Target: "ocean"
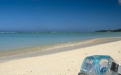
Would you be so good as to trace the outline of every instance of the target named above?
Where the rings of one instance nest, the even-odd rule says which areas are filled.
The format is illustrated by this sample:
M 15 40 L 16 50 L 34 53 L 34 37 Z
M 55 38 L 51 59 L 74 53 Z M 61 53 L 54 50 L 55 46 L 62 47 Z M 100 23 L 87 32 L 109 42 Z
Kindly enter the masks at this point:
M 57 46 L 61 44 L 61 46 L 64 45 L 66 45 L 70 43 L 72 44 L 78 42 L 83 42 L 87 40 L 90 40 L 100 38 L 104 38 L 117 37 L 121 37 L 121 33 L 119 32 L 83 32 L 77 33 L 73 32 L 67 33 L 61 33 L 57 32 L 59 33 L 0 33 L 0 54 L 2 54 L 2 52 L 9 52 L 11 53 L 17 51 L 17 50 L 21 52 L 21 51 L 24 52 L 24 50 L 28 50 L 27 49 L 31 51 L 31 49 L 34 50 L 41 50 L 51 47 L 51 48 Z

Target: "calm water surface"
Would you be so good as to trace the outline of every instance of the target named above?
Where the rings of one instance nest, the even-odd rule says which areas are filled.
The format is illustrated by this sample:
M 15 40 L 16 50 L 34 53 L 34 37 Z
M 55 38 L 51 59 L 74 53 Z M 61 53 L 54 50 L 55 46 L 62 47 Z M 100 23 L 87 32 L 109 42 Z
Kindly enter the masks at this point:
M 109 32 L 103 33 L 95 32 L 93 33 L 1 33 L 0 36 L 0 51 L 12 50 L 15 49 L 24 48 L 31 47 L 42 46 L 54 44 L 66 43 L 71 42 L 83 41 L 86 40 L 98 38 L 114 37 L 121 37 L 121 33 L 119 32 L 115 33 L 113 32 Z

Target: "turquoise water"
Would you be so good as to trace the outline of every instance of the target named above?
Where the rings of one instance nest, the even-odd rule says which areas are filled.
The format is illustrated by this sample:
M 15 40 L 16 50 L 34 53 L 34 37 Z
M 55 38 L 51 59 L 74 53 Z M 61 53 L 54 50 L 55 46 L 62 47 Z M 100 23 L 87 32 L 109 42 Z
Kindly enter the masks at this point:
M 16 49 L 18 49 L 30 47 L 45 46 L 53 44 L 58 44 L 63 43 L 74 42 L 87 40 L 92 39 L 98 38 L 113 37 L 121 37 L 121 33 L 117 32 L 117 33 L 110 32 L 102 33 L 96 32 L 92 32 L 94 33 L 1 33 L 0 36 L 0 51 L 6 51 Z

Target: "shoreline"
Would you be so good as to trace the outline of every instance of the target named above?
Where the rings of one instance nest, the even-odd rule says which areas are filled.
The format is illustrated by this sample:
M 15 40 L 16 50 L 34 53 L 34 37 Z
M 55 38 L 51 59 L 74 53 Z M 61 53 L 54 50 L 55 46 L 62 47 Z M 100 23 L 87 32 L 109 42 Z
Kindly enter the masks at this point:
M 51 51 L 49 52 L 48 51 L 44 51 L 48 53 L 45 54 L 44 52 L 42 56 L 38 53 L 40 52 L 30 53 L 19 55 L 7 57 L 6 56 L 3 60 L 6 58 L 6 61 L 2 62 L 0 62 L 0 71 L 1 75 L 77 75 L 79 71 L 82 64 L 84 58 L 88 56 L 95 55 L 108 55 L 112 57 L 117 63 L 121 65 L 121 40 L 117 39 L 115 39 L 115 40 L 111 38 L 110 40 L 106 41 L 103 38 L 103 42 L 102 39 L 100 42 L 90 43 L 90 46 L 85 45 L 81 46 L 78 45 L 78 49 L 77 46 L 68 47 L 67 51 L 66 48 L 62 48 L 63 52 L 62 50 L 61 53 L 59 48 L 59 53 L 56 48 L 55 51 L 57 51 L 58 52 Z M 11 60 L 7 60 L 7 59 L 11 58 L 9 59 Z M 51 52 L 52 52 L 53 53 L 49 53 Z
M 18 50 L 19 53 L 14 52 L 17 54 L 4 55 L 2 57 L 0 54 L 0 62 L 4 62 L 16 59 L 26 58 L 40 56 L 51 54 L 62 52 L 69 51 L 81 48 L 84 48 L 97 45 L 108 43 L 119 41 L 121 40 L 121 38 L 119 37 L 112 37 L 108 38 L 99 38 L 88 40 L 78 42 L 74 42 L 61 44 L 53 45 L 47 48 L 42 49 L 44 50 L 38 48 L 38 50 L 32 50 L 19 52 Z

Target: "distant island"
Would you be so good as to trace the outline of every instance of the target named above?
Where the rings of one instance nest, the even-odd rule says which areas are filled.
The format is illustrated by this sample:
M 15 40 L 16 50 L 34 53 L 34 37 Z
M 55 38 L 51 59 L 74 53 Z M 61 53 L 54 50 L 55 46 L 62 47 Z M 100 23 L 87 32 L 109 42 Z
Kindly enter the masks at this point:
M 121 27 L 120 29 L 112 30 L 104 30 L 94 31 L 97 32 L 121 32 Z

